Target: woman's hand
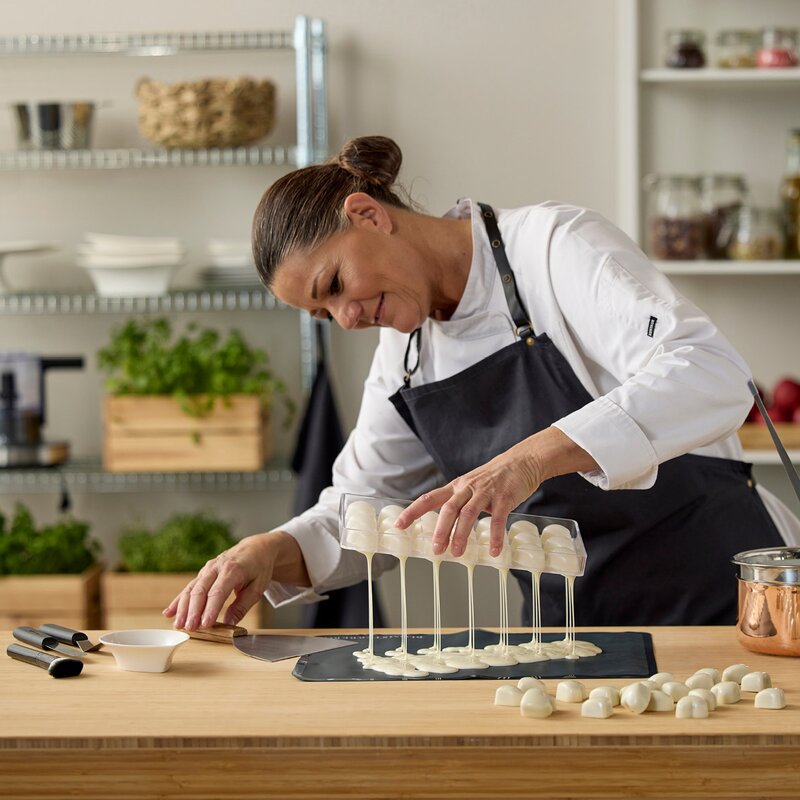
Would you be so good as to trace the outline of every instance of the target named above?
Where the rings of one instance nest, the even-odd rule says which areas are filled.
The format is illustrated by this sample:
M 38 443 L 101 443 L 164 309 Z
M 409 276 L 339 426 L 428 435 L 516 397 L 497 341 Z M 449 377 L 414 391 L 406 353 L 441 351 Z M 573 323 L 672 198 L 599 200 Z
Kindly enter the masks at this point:
M 534 493 L 543 481 L 551 477 L 572 472 L 599 469 L 595 459 L 557 428 L 551 427 L 537 433 L 497 456 L 486 464 L 417 499 L 398 516 L 395 526 L 404 529 L 426 512 L 441 508 L 432 543 L 434 554 L 442 554 L 449 544 L 453 556 L 460 556 L 464 551 L 468 537 L 480 513 L 485 511 L 492 515 L 490 539 L 490 555 L 497 556 L 501 552 L 509 513 Z
M 281 530 L 247 537 L 208 562 L 162 612 L 168 618 L 174 617 L 174 627 L 191 631 L 201 625 L 207 627 L 214 624 L 227 598 L 235 592 L 236 598 L 226 611 L 224 619 L 225 624 L 237 624 L 259 599 L 273 579 L 301 585 L 309 585 L 309 580 L 300 548 L 294 538 Z

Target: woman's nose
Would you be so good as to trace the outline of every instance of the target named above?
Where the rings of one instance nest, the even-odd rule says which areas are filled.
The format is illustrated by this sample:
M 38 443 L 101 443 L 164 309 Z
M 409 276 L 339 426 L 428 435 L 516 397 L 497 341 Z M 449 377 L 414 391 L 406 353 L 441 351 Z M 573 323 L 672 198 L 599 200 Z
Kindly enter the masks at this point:
M 333 310 L 333 315 L 342 328 L 349 329 L 353 329 L 358 325 L 362 311 L 362 305 L 356 301 L 343 302 L 338 309 Z

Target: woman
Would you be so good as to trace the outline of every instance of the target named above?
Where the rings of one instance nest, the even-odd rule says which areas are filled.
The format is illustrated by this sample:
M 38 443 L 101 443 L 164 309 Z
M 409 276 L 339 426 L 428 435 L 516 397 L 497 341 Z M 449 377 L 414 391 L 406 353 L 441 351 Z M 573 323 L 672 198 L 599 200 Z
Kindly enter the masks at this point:
M 341 491 L 416 499 L 397 519 L 402 528 L 429 510 L 441 507 L 433 548 L 461 554 L 469 531 L 480 512 L 492 513 L 491 552 L 499 553 L 506 517 L 511 510 L 578 520 L 588 552 L 587 572 L 577 585 L 576 616 L 581 625 L 733 624 L 736 601 L 730 556 L 744 549 L 781 545 L 800 531 L 800 524 L 777 499 L 755 485 L 735 434 L 751 405 L 748 367 L 704 314 L 682 296 L 625 235 L 592 211 L 553 203 L 496 212 L 488 206 L 464 199 L 441 219 L 413 211 L 393 189 L 402 158 L 396 143 L 381 136 L 351 140 L 332 163 L 304 168 L 282 178 L 267 190 L 254 217 L 253 246 L 260 278 L 281 301 L 351 329 L 380 326 L 380 342 L 365 386 L 358 423 L 334 466 L 333 481 L 316 506 L 275 531 L 249 537 L 207 564 L 163 613 L 188 630 L 213 623 L 230 593 L 237 595 L 224 620 L 236 623 L 264 591 L 273 603 L 318 598 L 324 591 L 364 579 L 364 557 L 338 547 L 337 503 Z M 561 623 L 563 582 L 555 580 L 542 586 L 544 623 Z

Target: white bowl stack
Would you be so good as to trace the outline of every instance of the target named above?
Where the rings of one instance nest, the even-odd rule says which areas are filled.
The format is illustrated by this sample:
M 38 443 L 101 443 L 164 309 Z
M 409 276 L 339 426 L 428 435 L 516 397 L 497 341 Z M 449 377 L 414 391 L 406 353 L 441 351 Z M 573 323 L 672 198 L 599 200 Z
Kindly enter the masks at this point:
M 78 249 L 77 264 L 87 270 L 95 286 L 97 294 L 104 296 L 147 296 L 164 294 L 168 289 L 173 273 L 177 267 L 184 263 L 186 253 L 181 240 L 174 237 L 153 237 L 125 236 L 91 233 L 86 233 Z
M 207 243 L 209 266 L 201 271 L 200 276 L 204 284 L 215 287 L 249 287 L 259 285 L 259 279 L 255 268 L 250 240 L 245 239 L 209 239 Z

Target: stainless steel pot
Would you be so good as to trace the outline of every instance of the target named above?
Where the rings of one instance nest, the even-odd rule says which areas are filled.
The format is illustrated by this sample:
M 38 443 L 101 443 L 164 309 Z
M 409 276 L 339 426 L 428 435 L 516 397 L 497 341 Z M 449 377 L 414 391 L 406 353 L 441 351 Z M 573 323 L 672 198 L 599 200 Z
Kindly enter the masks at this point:
M 52 102 L 18 103 L 12 104 L 17 130 L 17 139 L 19 148 L 48 150 L 57 149 L 87 149 L 91 147 L 91 134 L 95 103 L 87 101 L 75 101 L 71 102 Z
M 732 562 L 739 567 L 737 637 L 742 645 L 752 651 L 774 655 L 800 656 L 800 548 L 784 547 L 771 549 L 745 551 L 735 555 Z

